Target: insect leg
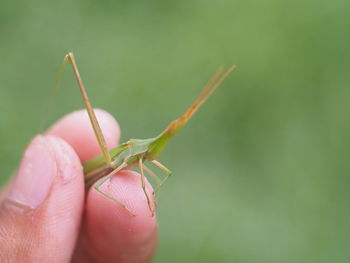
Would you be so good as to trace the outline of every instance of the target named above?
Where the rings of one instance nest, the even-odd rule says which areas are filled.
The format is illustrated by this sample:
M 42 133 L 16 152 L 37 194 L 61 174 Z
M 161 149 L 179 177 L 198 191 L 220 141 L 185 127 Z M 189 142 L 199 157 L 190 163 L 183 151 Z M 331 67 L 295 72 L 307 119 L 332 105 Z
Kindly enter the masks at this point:
M 101 150 L 107 164 L 112 168 L 116 168 L 113 162 L 108 149 L 106 145 L 106 142 L 99 124 L 94 111 L 92 107 L 85 88 L 81 77 L 78 69 L 74 55 L 71 51 L 65 56 L 64 61 L 64 63 L 69 62 L 70 62 L 72 67 L 80 90 L 91 122 L 93 129 Z
M 151 206 L 151 204 L 149 196 L 147 192 L 147 190 L 145 186 L 145 179 L 143 167 L 143 158 L 141 158 L 143 157 L 139 158 L 139 165 L 141 176 L 141 182 L 142 188 L 146 197 L 149 209 L 151 212 L 152 216 L 154 216 L 154 212 Z
M 159 162 L 155 160 L 150 161 L 162 170 L 167 174 L 165 178 L 160 182 L 155 191 L 155 194 L 165 182 L 172 174 L 172 170 L 171 172 L 169 169 Z
M 153 178 L 157 186 L 157 188 L 158 188 L 161 182 L 161 179 L 148 167 L 144 163 L 144 167 L 143 165 L 145 171 Z M 157 201 L 155 193 L 155 191 L 152 192 L 152 193 L 154 201 L 154 205 L 156 209 L 157 207 Z
M 148 167 L 144 164 L 144 166 L 143 166 L 145 171 L 154 179 L 157 185 L 157 186 L 161 183 L 161 179 Z
M 97 191 L 108 198 L 114 201 L 120 205 L 128 212 L 132 215 L 135 216 L 135 215 L 124 203 L 113 197 L 113 196 L 106 192 L 100 189 L 100 187 L 116 173 L 118 172 L 127 166 L 127 163 L 122 163 L 121 165 L 112 171 L 102 180 L 97 184 L 94 187 L 96 190 Z

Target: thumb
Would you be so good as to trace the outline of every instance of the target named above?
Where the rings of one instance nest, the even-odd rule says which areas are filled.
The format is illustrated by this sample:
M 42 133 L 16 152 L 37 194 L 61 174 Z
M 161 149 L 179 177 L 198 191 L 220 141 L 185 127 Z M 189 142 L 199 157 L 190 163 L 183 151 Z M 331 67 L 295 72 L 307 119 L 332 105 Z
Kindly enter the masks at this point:
M 13 185 L 7 196 L 0 204 L 0 262 L 69 262 L 71 257 L 78 234 L 83 204 L 84 192 L 83 174 L 79 159 L 71 147 L 58 137 L 38 135 L 30 144 L 26 150 Z

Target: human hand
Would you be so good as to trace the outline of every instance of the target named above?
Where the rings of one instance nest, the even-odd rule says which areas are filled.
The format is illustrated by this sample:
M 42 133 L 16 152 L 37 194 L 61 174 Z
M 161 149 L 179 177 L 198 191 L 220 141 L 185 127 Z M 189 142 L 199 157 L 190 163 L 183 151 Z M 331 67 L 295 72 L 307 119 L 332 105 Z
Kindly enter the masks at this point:
M 101 188 L 126 204 L 137 216 L 133 216 L 120 206 L 111 200 L 103 196 L 93 189 L 85 193 L 84 180 L 81 162 L 91 158 L 100 153 L 98 144 L 85 111 L 78 111 L 70 114 L 59 121 L 44 135 L 37 135 L 26 149 L 16 176 L 2 192 L 0 196 L 0 262 L 117 262 L 134 263 L 150 262 L 153 256 L 157 241 L 157 227 L 156 218 L 151 216 L 146 199 L 141 187 L 140 175 L 131 171 L 122 171 L 104 184 Z M 109 148 L 114 147 L 119 143 L 120 132 L 118 124 L 110 114 L 101 110 L 95 110 Z

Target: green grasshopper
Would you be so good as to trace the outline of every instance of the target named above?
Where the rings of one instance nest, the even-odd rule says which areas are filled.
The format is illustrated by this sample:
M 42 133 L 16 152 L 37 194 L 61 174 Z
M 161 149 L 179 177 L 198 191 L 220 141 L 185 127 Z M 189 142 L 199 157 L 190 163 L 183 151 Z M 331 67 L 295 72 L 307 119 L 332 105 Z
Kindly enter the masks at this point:
M 83 164 L 85 179 L 85 185 L 88 190 L 92 185 L 98 192 L 114 201 L 120 205 L 131 214 L 135 215 L 126 205 L 109 194 L 100 189 L 103 184 L 115 174 L 123 169 L 133 168 L 136 164 L 139 167 L 141 175 L 141 186 L 146 197 L 148 206 L 153 217 L 155 209 L 152 209 L 151 200 L 145 186 L 145 171 L 157 180 L 157 187 L 152 194 L 153 196 L 163 184 L 173 173 L 157 160 L 169 140 L 180 130 L 224 80 L 237 66 L 233 65 L 223 73 L 221 66 L 216 72 L 204 88 L 196 100 L 181 117 L 171 122 L 161 134 L 156 137 L 148 139 L 131 139 L 115 148 L 108 150 L 105 139 L 89 99 L 77 66 L 74 54 L 71 52 L 65 56 L 61 72 L 63 73 L 65 65 L 70 62 L 80 90 L 96 137 L 100 147 L 102 154 L 92 159 L 85 161 Z M 151 162 L 165 172 L 166 176 L 161 180 L 144 164 L 145 160 Z M 96 184 L 94 183 L 104 176 L 104 178 Z

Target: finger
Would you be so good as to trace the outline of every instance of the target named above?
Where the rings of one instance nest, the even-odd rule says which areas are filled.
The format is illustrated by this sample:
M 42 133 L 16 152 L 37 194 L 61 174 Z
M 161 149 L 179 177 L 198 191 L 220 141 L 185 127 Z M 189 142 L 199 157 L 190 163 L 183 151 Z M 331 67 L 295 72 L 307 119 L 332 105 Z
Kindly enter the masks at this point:
M 61 139 L 51 136 L 44 136 L 38 135 L 30 144 L 26 150 L 10 193 L 0 204 L 0 262 L 69 262 L 78 236 L 83 204 L 84 192 L 82 169 L 79 158 L 70 146 Z
M 157 235 L 156 218 L 151 216 L 141 186 L 141 181 L 138 174 L 130 172 L 121 172 L 122 176 L 116 176 L 110 181 L 105 184 L 102 188 L 113 195 L 131 205 L 134 213 L 138 215 L 134 218 L 128 213 L 114 202 L 98 193 L 93 189 L 89 191 L 85 216 L 81 235 L 77 250 L 75 254 L 75 262 L 94 262 L 93 257 L 97 258 L 103 262 L 116 262 L 124 252 L 130 256 L 130 260 L 121 262 L 132 262 L 132 255 L 139 257 L 135 262 L 149 262 L 156 245 Z M 101 152 L 99 148 L 94 134 L 87 116 L 86 111 L 79 111 L 68 115 L 55 124 L 47 133 L 54 134 L 68 141 L 83 160 L 93 157 Z M 102 110 L 96 110 L 98 121 L 104 120 L 100 125 L 109 147 L 117 146 L 120 134 L 119 126 L 110 114 Z M 100 245 L 93 241 L 96 239 L 101 241 Z M 119 245 L 120 249 L 116 251 L 116 241 Z M 152 193 L 149 184 L 147 192 Z M 79 133 L 77 136 L 70 133 Z M 137 253 L 138 250 L 143 250 L 143 252 Z M 102 258 L 97 256 L 102 254 Z M 84 134 L 85 130 L 89 133 Z M 97 230 L 94 232 L 95 226 Z M 108 235 L 104 235 L 106 231 Z
M 53 135 L 60 137 L 70 144 L 78 154 L 82 162 L 92 158 L 101 153 L 98 142 L 95 135 L 86 110 L 79 110 L 65 116 L 50 128 L 47 133 Z M 101 109 L 95 109 L 95 112 L 108 147 L 109 149 L 115 147 L 119 143 L 120 133 L 120 129 L 118 124 L 111 114 Z
M 102 185 L 101 190 L 105 191 L 125 204 L 136 216 L 132 215 L 121 206 L 112 200 L 107 198 L 99 193 L 94 189 L 89 190 L 87 201 L 83 235 L 81 239 L 82 245 L 81 251 L 77 254 L 77 258 L 76 262 L 87 262 L 86 257 L 94 260 L 90 262 L 112 262 L 135 263 L 151 262 L 156 247 L 157 239 L 157 224 L 155 216 L 152 216 L 148 206 L 146 197 L 141 187 L 141 179 L 139 174 L 135 172 L 125 170 L 117 174 L 109 181 Z M 150 184 L 146 182 L 147 190 L 153 202 L 152 196 L 153 190 Z

